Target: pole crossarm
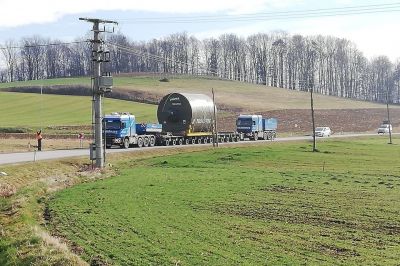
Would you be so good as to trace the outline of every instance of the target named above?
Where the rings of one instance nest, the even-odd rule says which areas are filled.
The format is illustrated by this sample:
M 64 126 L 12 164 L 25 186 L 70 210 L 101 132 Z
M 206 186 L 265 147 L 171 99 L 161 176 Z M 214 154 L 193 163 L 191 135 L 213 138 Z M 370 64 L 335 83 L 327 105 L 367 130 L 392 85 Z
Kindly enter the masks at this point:
M 96 18 L 79 18 L 79 20 L 81 20 L 93 23 L 109 24 L 113 24 L 118 25 L 118 22 L 109 20 L 105 20 Z

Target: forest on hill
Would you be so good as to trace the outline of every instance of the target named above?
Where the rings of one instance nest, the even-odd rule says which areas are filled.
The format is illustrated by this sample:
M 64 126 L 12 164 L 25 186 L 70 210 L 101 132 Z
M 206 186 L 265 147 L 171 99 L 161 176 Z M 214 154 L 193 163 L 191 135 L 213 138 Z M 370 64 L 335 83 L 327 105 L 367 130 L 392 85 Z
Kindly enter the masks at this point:
M 204 75 L 301 91 L 307 91 L 311 88 L 318 93 L 335 96 L 378 102 L 400 103 L 400 61 L 392 62 L 385 56 L 368 59 L 350 40 L 328 36 L 311 36 L 291 35 L 285 32 L 279 31 L 268 33 L 260 33 L 244 38 L 234 34 L 223 34 L 218 37 L 201 40 L 184 32 L 172 34 L 162 38 L 145 41 L 132 41 L 126 36 L 120 33 L 107 35 L 106 41 L 102 45 L 105 60 L 110 62 L 104 66 L 103 72 L 120 73 L 142 72 L 161 73 L 167 75 L 187 74 L 192 75 Z M 31 36 L 18 41 L 8 40 L 1 48 L 0 58 L 4 61 L 0 74 L 0 82 L 4 82 L 84 76 L 91 75 L 92 50 L 90 42 L 85 38 L 77 38 L 74 42 L 64 43 L 59 40 L 46 39 L 39 36 Z

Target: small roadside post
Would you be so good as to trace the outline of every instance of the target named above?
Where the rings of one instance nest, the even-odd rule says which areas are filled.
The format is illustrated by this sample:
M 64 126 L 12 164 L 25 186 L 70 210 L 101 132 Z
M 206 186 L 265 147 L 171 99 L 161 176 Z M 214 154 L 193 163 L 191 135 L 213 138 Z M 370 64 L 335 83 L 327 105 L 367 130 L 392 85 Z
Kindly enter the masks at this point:
M 79 144 L 79 148 L 81 148 L 82 150 L 83 147 L 84 133 L 82 133 L 82 132 L 78 134 Z

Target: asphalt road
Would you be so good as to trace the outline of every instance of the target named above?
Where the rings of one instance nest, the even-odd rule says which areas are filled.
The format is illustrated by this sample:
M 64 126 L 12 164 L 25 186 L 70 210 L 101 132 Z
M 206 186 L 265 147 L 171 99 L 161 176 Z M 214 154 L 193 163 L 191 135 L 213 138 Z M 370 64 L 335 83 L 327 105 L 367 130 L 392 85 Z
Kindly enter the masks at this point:
M 30 152 L 12 153 L 8 153 L 0 154 L 0 165 L 11 164 L 15 164 L 38 161 L 45 160 L 51 160 L 72 157 L 77 157 L 82 156 L 89 157 L 89 149 L 76 149 L 72 150 L 54 150 L 50 151 Z M 106 150 L 106 154 L 120 152 L 133 152 L 145 149 L 161 149 L 170 148 L 167 146 L 160 146 L 156 147 L 150 147 L 139 149 L 138 148 L 124 149 L 115 148 Z M 277 138 L 273 141 L 275 142 L 293 141 L 300 140 L 312 140 L 312 136 L 303 136 L 299 137 L 295 137 Z M 334 135 L 330 138 L 344 138 L 353 137 L 372 136 L 376 136 L 376 134 L 348 134 L 344 135 Z M 224 143 L 220 143 L 221 146 L 230 145 L 234 144 L 237 145 L 245 145 L 249 143 L 253 143 L 255 142 L 243 141 L 245 142 Z M 183 149 L 187 146 L 185 145 L 181 146 L 175 146 Z M 271 142 L 269 141 L 259 140 L 259 142 Z M 205 146 L 208 145 L 213 145 L 211 144 L 200 144 Z

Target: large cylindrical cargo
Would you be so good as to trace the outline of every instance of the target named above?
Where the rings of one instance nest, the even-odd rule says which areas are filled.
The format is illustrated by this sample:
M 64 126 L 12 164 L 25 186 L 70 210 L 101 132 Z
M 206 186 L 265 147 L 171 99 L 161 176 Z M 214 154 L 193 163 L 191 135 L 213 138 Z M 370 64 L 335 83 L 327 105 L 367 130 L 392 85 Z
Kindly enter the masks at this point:
M 212 128 L 214 111 L 214 105 L 212 99 L 206 95 L 201 94 L 179 93 L 172 93 L 163 97 L 158 106 L 157 115 L 159 123 L 162 124 L 163 130 L 165 132 L 170 132 L 174 134 L 186 134 L 202 132 L 211 132 Z

